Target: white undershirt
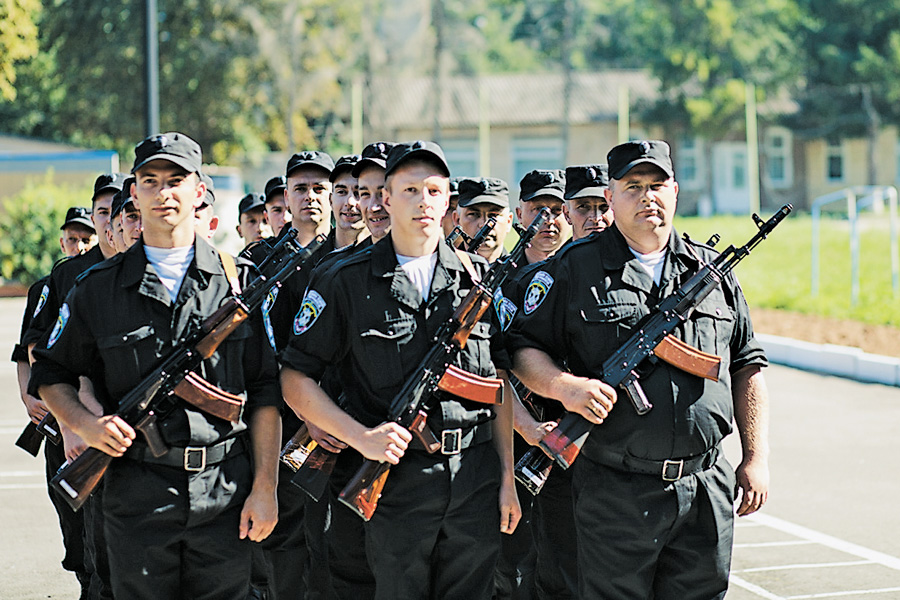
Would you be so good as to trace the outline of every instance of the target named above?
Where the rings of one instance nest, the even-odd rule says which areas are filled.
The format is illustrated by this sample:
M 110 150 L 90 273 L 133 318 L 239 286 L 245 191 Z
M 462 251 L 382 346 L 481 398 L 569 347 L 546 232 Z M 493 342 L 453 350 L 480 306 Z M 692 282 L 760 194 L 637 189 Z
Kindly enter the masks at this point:
M 664 248 L 659 251 L 646 254 L 639 253 L 629 247 L 630 252 L 638 259 L 640 264 L 651 277 L 656 285 L 660 284 L 667 248 Z
M 433 253 L 429 255 L 418 257 L 412 257 L 396 254 L 398 262 L 409 278 L 419 291 L 423 299 L 427 301 L 436 264 L 437 258 L 437 254 Z
M 182 247 L 168 248 L 149 247 L 145 245 L 144 247 L 147 258 L 157 274 L 161 282 L 166 288 L 172 301 L 175 302 L 179 290 L 189 265 L 194 257 L 194 245 Z

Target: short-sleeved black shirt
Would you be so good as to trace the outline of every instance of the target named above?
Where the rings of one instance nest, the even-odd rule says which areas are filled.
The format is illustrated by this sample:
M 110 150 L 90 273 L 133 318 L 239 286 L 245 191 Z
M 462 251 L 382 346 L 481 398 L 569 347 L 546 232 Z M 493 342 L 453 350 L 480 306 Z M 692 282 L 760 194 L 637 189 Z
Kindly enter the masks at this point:
M 29 362 L 28 351 L 28 345 L 25 341 L 26 334 L 34 317 L 40 313 L 47 301 L 49 294 L 49 282 L 50 276 L 46 275 L 30 286 L 27 293 L 26 307 L 22 319 L 19 342 L 15 345 L 11 358 L 12 362 Z
M 661 300 L 687 281 L 701 266 L 694 254 L 673 230 L 669 240 L 662 277 L 658 287 L 630 250 L 616 226 L 572 244 L 520 281 L 516 295 L 524 300 L 506 338 L 510 353 L 526 347 L 536 348 L 565 363 L 573 374 L 601 379 L 602 363 L 630 337 L 633 327 Z M 699 305 L 689 319 L 675 330 L 674 336 L 701 350 L 722 357 L 718 383 L 692 375 L 661 361 L 646 365 L 638 379 L 654 408 L 646 415 L 638 416 L 623 393 L 608 418 L 588 438 L 581 454 L 596 457 L 602 447 L 636 457 L 655 460 L 699 455 L 716 446 L 731 430 L 733 412 L 730 374 L 746 366 L 768 364 L 763 351 L 753 335 L 748 306 L 733 273 Z M 692 249 L 705 261 L 712 261 L 717 254 L 709 248 L 692 242 Z
M 287 349 L 279 355 L 284 365 L 319 381 L 329 365 L 336 365 L 344 397 L 344 408 L 357 420 L 369 427 L 382 423 L 388 415 L 390 402 L 434 343 L 434 336 L 473 286 L 470 276 L 453 250 L 443 243 L 438 245 L 436 265 L 428 301 L 424 300 L 398 263 L 391 239 L 387 238 L 330 267 L 328 275 L 309 287 L 301 308 L 292 324 L 292 337 Z M 458 367 L 482 376 L 495 376 L 496 369 L 508 369 L 509 361 L 502 343 L 495 313 L 489 310 L 475 327 L 467 344 L 455 362 Z M 441 394 L 438 408 L 430 411 L 429 421 L 433 430 L 472 426 L 491 419 L 494 413 L 488 406 Z M 487 265 L 481 257 L 469 255 L 477 269 L 483 273 Z

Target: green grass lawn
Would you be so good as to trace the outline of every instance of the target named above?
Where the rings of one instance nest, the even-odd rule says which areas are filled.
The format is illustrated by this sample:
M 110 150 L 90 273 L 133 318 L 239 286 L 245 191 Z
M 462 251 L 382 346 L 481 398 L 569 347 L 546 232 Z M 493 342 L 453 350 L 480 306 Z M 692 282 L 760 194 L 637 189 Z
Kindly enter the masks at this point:
M 754 307 L 772 308 L 887 325 L 900 326 L 900 298 L 894 296 L 891 282 L 890 235 L 887 215 L 873 215 L 867 212 L 860 220 L 859 298 L 856 305 L 851 305 L 851 274 L 850 227 L 846 220 L 822 218 L 820 231 L 819 294 L 814 298 L 811 293 L 812 219 L 807 215 L 792 214 L 776 228 L 774 232 L 734 269 L 750 305 Z M 718 216 L 710 218 L 688 217 L 676 218 L 675 226 L 679 233 L 687 233 L 696 240 L 705 241 L 715 232 L 722 236 L 717 248 L 721 251 L 731 244 L 738 246 L 746 243 L 757 230 L 749 216 Z M 761 216 L 766 219 L 772 214 L 765 211 Z

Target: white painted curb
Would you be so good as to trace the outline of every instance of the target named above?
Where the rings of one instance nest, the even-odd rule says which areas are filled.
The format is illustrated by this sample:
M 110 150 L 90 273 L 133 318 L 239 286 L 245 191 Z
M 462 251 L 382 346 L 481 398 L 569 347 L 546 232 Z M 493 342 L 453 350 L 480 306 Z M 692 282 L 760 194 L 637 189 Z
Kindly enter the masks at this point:
M 770 361 L 774 363 L 806 370 L 854 379 L 859 381 L 896 386 L 900 386 L 900 359 L 867 353 L 857 348 L 847 347 L 828 344 L 816 344 L 768 334 L 756 334 Z

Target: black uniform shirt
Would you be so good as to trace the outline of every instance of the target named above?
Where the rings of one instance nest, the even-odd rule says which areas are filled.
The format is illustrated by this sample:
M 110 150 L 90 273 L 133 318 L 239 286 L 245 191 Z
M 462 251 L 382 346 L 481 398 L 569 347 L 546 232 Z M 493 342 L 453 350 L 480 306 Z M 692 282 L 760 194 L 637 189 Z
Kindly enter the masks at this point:
M 97 244 L 86 253 L 57 262 L 51 271 L 48 286 L 48 296 L 41 310 L 35 313 L 22 341 L 25 346 L 36 344 L 40 338 L 53 328 L 60 308 L 64 299 L 75 284 L 76 278 L 87 269 L 103 261 L 104 258 L 99 246 Z
M 517 294 L 524 300 L 506 338 L 511 353 L 525 347 L 539 348 L 558 361 L 563 360 L 573 374 L 601 379 L 602 363 L 630 337 L 633 326 L 663 298 L 669 295 L 701 268 L 699 262 L 673 230 L 659 287 L 631 252 L 616 226 L 572 244 L 548 261 L 548 268 L 536 271 L 530 279 L 521 278 Z M 639 417 L 622 391 L 609 417 L 589 437 L 581 453 L 596 458 L 603 447 L 640 458 L 659 460 L 697 456 L 716 446 L 731 430 L 733 411 L 730 374 L 750 365 L 767 365 L 763 350 L 753 336 L 749 310 L 740 287 L 732 274 L 698 306 L 687 322 L 675 328 L 674 336 L 703 351 L 722 357 L 718 382 L 702 379 L 660 361 L 643 370 L 639 381 L 654 409 Z M 692 243 L 693 250 L 708 262 L 717 254 L 707 247 Z
M 310 288 L 293 323 L 291 343 L 281 355 L 281 363 L 319 381 L 329 365 L 337 365 L 345 400 L 345 409 L 365 426 L 372 427 L 384 421 L 393 398 L 433 344 L 434 335 L 474 285 L 461 261 L 445 243 L 438 244 L 437 262 L 427 301 L 423 301 L 418 291 L 398 263 L 390 237 L 334 265 L 327 276 Z M 454 364 L 468 371 L 483 376 L 495 376 L 495 368 L 508 369 L 509 361 L 499 337 L 499 329 L 493 312 L 489 310 L 477 325 Z M 494 414 L 489 406 L 442 395 L 439 410 L 430 410 L 429 422 L 434 431 L 459 427 L 465 428 L 489 420 Z M 487 262 L 471 254 L 473 263 L 483 272 Z
M 28 351 L 28 345 L 25 341 L 26 334 L 34 317 L 42 310 L 49 296 L 49 280 L 50 276 L 46 275 L 30 286 L 27 293 L 26 307 L 24 312 L 21 326 L 19 342 L 15 345 L 11 358 L 12 362 L 29 362 Z
M 30 389 L 62 382 L 77 386 L 77 376 L 82 375 L 92 378 L 97 396 L 107 414 L 115 411 L 122 397 L 159 364 L 181 338 L 215 312 L 232 293 L 217 251 L 197 237 L 194 243 L 195 253 L 174 303 L 145 255 L 143 239 L 128 250 L 93 268 L 82 277 L 66 298 L 54 329 L 37 344 Z M 258 312 L 254 313 L 249 320 L 237 328 L 201 366 L 199 373 L 209 382 L 235 394 L 247 393 L 247 410 L 266 405 L 282 406 L 274 353 L 266 339 Z M 166 443 L 174 446 L 211 445 L 246 428 L 243 422 L 236 425 L 205 413 L 179 400 L 176 409 L 159 424 Z M 242 280 L 252 279 L 252 266 L 240 260 L 238 266 Z

